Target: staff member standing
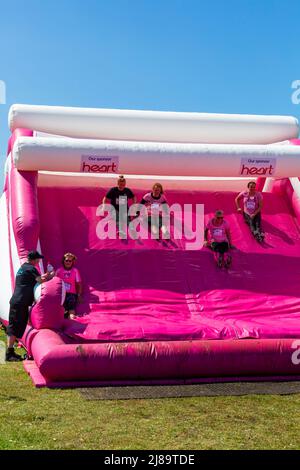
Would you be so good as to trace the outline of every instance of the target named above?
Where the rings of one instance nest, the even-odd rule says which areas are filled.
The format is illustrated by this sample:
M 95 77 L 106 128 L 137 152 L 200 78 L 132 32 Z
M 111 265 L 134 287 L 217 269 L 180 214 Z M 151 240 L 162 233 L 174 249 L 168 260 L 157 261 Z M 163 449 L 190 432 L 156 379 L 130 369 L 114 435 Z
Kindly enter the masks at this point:
M 54 272 L 41 275 L 36 268 L 40 259 L 45 258 L 37 251 L 32 251 L 28 253 L 27 260 L 19 269 L 16 275 L 15 286 L 14 292 L 10 300 L 9 323 L 7 329 L 7 342 L 6 361 L 14 362 L 24 360 L 21 356 L 15 353 L 14 348 L 14 344 L 16 340 L 22 338 L 28 322 L 29 312 L 29 306 L 33 305 L 34 297 L 34 287 L 36 283 L 43 283 L 53 278 L 55 274 Z

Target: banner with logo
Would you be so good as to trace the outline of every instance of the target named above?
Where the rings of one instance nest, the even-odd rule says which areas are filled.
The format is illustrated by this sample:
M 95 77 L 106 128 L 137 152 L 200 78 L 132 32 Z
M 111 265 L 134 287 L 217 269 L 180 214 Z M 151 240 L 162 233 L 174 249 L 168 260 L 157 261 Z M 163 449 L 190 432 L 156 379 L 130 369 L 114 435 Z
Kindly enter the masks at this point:
M 275 175 L 276 163 L 276 158 L 254 157 L 246 157 L 241 159 L 240 176 L 250 177 L 259 177 L 257 176 L 271 177 Z
M 80 171 L 86 173 L 118 173 L 119 163 L 119 156 L 83 155 L 81 157 L 81 166 Z

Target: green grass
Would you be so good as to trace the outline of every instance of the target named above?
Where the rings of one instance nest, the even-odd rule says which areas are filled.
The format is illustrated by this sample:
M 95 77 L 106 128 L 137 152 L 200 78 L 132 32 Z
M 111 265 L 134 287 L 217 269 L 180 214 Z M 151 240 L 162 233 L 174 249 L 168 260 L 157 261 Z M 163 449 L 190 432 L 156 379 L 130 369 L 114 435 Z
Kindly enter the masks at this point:
M 185 450 L 208 449 L 300 449 L 300 417 L 299 413 L 300 395 L 280 396 L 261 396 L 186 398 L 143 400 L 93 401 L 84 400 L 78 390 L 65 390 L 35 389 L 21 364 L 11 363 L 0 366 L 0 403 L 1 407 L 0 428 L 0 449 L 103 449 L 107 450 L 120 449 L 162 449 Z M 0 331 L 0 340 L 5 341 L 5 334 Z

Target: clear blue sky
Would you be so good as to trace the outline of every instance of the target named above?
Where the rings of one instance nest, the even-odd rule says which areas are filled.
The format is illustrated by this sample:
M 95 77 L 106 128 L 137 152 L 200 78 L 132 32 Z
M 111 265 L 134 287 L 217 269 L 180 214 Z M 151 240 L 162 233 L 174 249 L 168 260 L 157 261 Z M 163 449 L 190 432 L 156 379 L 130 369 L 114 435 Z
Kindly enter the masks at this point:
M 184 111 L 271 114 L 286 114 L 300 117 L 300 105 L 293 105 L 291 83 L 300 79 L 299 44 L 300 0 L 75 0 L 13 0 L 0 0 L 0 80 L 5 81 L 7 90 L 6 105 L 0 104 L 0 155 L 5 154 L 8 135 L 7 118 L 9 106 L 14 103 Z M 0 168 L 2 174 L 3 161 Z

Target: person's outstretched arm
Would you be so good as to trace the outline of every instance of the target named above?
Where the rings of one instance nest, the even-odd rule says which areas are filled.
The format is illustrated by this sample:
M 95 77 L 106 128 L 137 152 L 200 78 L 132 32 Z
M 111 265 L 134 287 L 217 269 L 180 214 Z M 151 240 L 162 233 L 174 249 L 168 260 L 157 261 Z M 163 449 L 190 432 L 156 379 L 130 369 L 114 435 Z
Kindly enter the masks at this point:
M 236 207 L 238 212 L 242 212 L 242 208 L 240 206 L 240 200 L 242 199 L 243 195 L 241 192 L 235 199 L 235 201 Z
M 81 302 L 82 300 L 82 282 L 76 282 L 76 292 L 78 296 L 78 301 Z
M 48 272 L 40 276 L 36 277 L 36 282 L 41 283 L 47 282 L 48 281 L 52 279 L 55 275 L 55 271 L 51 271 L 53 272 Z
M 233 248 L 231 234 L 229 226 L 226 230 L 226 234 L 230 249 L 231 248 Z

